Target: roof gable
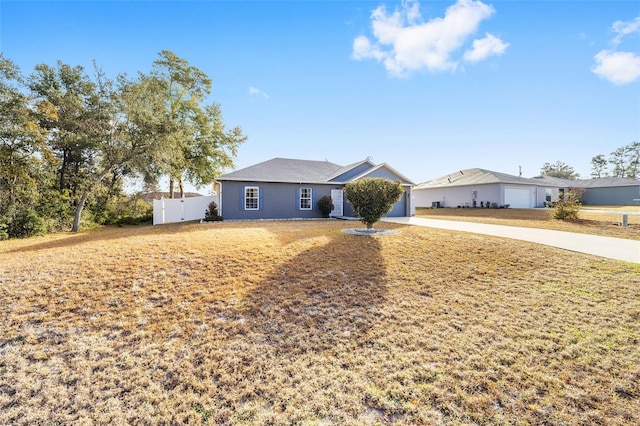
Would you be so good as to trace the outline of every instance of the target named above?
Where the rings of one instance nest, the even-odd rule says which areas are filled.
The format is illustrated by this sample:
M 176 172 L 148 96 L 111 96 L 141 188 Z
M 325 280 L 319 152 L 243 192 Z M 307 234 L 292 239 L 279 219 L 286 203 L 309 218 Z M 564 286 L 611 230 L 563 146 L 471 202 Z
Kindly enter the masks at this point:
M 415 185 L 415 183 L 385 163 L 384 163 L 365 171 L 362 175 L 356 176 L 353 180 L 369 177 L 380 178 L 386 178 L 392 180 L 399 180 L 402 184 L 407 185 Z
M 375 166 L 370 160 L 366 159 L 365 160 L 351 164 L 347 166 L 343 167 L 338 170 L 331 176 L 326 180 L 336 182 L 347 182 L 353 180 L 357 176 L 368 170 L 369 170 Z

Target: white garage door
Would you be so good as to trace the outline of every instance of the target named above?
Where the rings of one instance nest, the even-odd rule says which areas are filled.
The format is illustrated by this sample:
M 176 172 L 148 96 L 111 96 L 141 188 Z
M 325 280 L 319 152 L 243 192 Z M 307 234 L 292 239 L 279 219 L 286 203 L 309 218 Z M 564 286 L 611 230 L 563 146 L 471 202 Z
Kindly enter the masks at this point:
M 532 193 L 531 189 L 513 188 L 505 188 L 505 204 L 509 204 L 511 208 L 532 208 Z

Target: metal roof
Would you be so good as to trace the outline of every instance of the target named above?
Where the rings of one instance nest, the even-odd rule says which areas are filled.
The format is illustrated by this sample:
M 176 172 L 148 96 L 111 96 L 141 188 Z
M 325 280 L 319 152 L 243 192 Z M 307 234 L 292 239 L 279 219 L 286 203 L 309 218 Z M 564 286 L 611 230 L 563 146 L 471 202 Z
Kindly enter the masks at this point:
M 477 168 L 471 168 L 457 171 L 441 177 L 418 184 L 414 189 L 416 190 L 430 188 L 462 186 L 488 184 L 502 183 L 522 185 L 530 185 L 541 186 L 541 182 L 537 181 L 533 179 L 520 177 L 498 172 Z M 544 184 L 547 185 L 546 181 Z

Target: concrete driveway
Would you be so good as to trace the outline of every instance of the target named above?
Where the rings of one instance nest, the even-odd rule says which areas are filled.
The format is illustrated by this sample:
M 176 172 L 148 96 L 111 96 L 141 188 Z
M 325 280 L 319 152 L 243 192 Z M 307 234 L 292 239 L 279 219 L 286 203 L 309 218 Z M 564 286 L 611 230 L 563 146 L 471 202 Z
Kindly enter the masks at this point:
M 411 217 L 401 217 L 397 218 L 386 218 L 380 219 L 385 222 L 429 227 L 482 234 L 527 241 L 573 251 L 627 262 L 640 263 L 640 241 L 598 236 L 568 232 L 541 229 L 487 224 Z

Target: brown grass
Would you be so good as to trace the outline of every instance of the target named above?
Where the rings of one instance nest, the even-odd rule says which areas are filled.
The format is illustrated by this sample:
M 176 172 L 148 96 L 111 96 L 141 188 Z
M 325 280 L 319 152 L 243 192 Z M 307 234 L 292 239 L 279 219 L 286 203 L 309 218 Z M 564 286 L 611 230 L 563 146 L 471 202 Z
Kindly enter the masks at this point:
M 168 225 L 155 227 L 98 229 L 78 235 L 63 235 L 0 243 L 0 424 L 311 424 L 598 424 L 617 425 L 640 424 L 640 266 L 511 240 L 415 227 L 401 227 L 399 236 L 366 237 L 343 234 L 340 229 L 357 225 L 336 220 Z
M 539 228 L 581 233 L 628 239 L 640 239 L 640 215 L 628 215 L 628 227 L 621 227 L 622 214 L 616 212 L 620 207 L 605 207 L 599 209 L 607 212 L 605 213 L 588 211 L 597 209 L 593 207 L 587 208 L 580 212 L 578 220 L 556 220 L 551 217 L 550 210 L 542 209 L 513 209 L 447 208 L 438 209 L 418 208 L 416 214 L 420 217 L 448 220 L 456 220 L 503 225 Z M 636 206 L 624 207 L 624 211 L 640 212 L 640 208 Z

